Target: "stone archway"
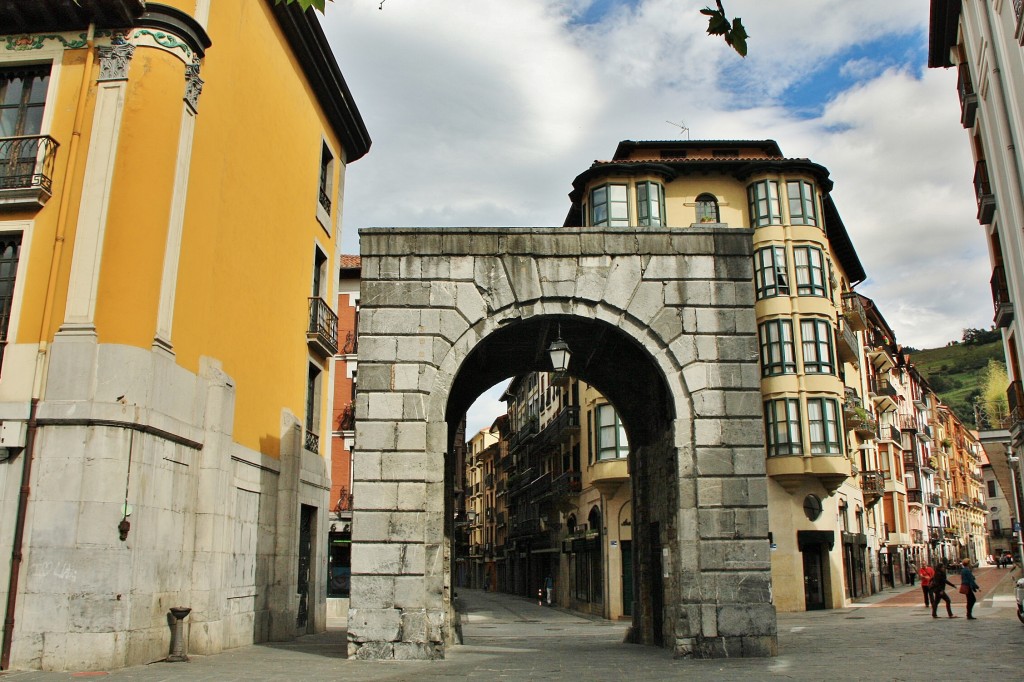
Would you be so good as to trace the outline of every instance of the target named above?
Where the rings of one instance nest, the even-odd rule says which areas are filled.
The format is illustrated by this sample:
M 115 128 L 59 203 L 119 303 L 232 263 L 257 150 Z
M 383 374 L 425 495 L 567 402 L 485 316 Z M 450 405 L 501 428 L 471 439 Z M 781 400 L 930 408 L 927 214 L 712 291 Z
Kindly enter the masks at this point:
M 669 647 L 684 657 L 764 656 L 776 653 L 776 619 L 770 596 L 767 500 L 754 312 L 750 231 L 731 228 L 466 228 L 420 229 L 379 228 L 361 231 L 363 278 L 361 299 L 354 490 L 352 592 L 348 634 L 350 656 L 362 658 L 440 658 L 453 635 L 447 530 L 450 518 L 450 422 L 459 419 L 478 394 L 499 379 L 538 367 L 554 324 L 587 359 L 572 367 L 624 408 L 622 416 L 634 445 L 634 527 L 645 529 L 634 539 L 642 593 L 634 620 L 635 640 Z

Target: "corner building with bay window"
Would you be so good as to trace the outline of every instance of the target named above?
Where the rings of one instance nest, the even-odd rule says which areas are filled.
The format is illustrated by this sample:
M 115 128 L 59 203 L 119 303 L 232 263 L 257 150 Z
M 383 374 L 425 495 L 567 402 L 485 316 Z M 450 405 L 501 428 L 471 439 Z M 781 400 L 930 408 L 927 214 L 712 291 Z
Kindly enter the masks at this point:
M 231 2 L 208 0 L 33 0 L 0 3 L 0 445 L 0 608 L 5 608 L 1 668 L 87 671 L 162 661 L 170 653 L 169 608 L 190 607 L 184 628 L 190 654 L 211 654 L 260 641 L 281 641 L 326 628 L 327 538 L 330 487 L 331 365 L 338 349 L 336 295 L 345 168 L 370 149 L 367 132 L 314 12 L 263 0 Z
M 707 330 L 699 301 L 710 300 L 756 309 L 757 328 L 721 330 L 756 335 L 760 354 L 762 402 L 730 401 L 726 385 L 723 414 L 764 416 L 766 456 L 757 462 L 733 462 L 721 470 L 745 474 L 767 471 L 767 490 L 751 490 L 731 501 L 736 515 L 744 514 L 744 505 L 768 502 L 774 600 L 779 611 L 843 607 L 867 582 L 867 538 L 863 524 L 844 526 L 840 518 L 860 518 L 865 506 L 853 463 L 861 440 L 843 421 L 849 399 L 861 400 L 862 330 L 843 317 L 844 303 L 857 297 L 852 290 L 866 275 L 829 193 L 833 185 L 826 168 L 807 159 L 785 158 L 774 140 L 757 141 L 622 141 L 610 161 L 598 161 L 574 180 L 566 226 L 679 227 L 706 226 L 749 231 L 754 250 L 755 300 L 746 300 L 731 287 L 689 292 L 684 272 L 678 287 L 666 288 L 664 296 L 696 301 L 683 325 Z M 701 356 L 700 344 L 685 335 L 676 342 L 692 344 L 695 357 Z

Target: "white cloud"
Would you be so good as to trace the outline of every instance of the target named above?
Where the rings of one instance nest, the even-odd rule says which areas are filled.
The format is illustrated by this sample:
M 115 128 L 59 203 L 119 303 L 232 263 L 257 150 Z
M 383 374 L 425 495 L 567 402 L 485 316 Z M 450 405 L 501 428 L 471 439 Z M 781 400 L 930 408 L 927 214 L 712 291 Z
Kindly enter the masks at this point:
M 960 125 L 954 72 L 923 69 L 928 4 L 882 0 L 727 0 L 728 13 L 741 16 L 751 35 L 749 58 L 742 60 L 718 38 L 707 37 L 699 3 L 646 0 L 635 9 L 618 8 L 597 24 L 579 26 L 570 21 L 590 3 L 580 0 L 475 0 L 469 4 L 433 0 L 388 0 L 381 12 L 369 0 L 339 0 L 329 5 L 324 25 L 374 141 L 369 155 L 348 168 L 345 202 L 346 250 L 356 251 L 355 229 L 378 225 L 560 225 L 566 213 L 571 180 L 597 158 L 608 158 L 621 139 L 675 139 L 681 132 L 665 120 L 689 125 L 693 139 L 772 138 L 788 156 L 809 157 L 830 169 L 836 202 L 870 278 L 861 289 L 875 300 L 902 343 L 927 348 L 959 337 L 962 327 L 989 327 L 992 313 L 987 284 L 989 269 L 983 234 L 975 218 L 968 137 Z M 831 100 L 783 105 L 809 84 L 830 86 Z M 836 73 L 844 80 L 820 84 L 826 73 Z

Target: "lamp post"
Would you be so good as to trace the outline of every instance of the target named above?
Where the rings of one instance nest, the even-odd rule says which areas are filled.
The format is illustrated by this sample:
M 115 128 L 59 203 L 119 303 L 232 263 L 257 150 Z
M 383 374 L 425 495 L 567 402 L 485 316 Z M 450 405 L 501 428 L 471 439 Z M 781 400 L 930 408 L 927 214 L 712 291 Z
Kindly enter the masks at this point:
M 1007 451 L 1007 461 L 1009 465 L 1011 476 L 1011 486 L 1013 490 L 1015 516 L 1014 521 L 1015 525 L 1014 534 L 1017 540 L 1018 560 L 1024 563 L 1024 541 L 1022 538 L 1021 519 L 1017 485 L 1016 469 L 1020 460 L 1018 456 L 1011 454 L 1008 446 Z

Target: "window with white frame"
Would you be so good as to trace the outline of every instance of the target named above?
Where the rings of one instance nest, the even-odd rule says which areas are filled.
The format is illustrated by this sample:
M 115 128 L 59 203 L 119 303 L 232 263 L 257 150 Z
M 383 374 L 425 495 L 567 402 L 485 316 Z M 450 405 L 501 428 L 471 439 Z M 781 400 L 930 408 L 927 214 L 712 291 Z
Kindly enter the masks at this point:
M 755 263 L 755 281 L 756 295 L 758 299 L 784 295 L 788 296 L 790 292 L 787 270 L 785 248 L 780 246 L 772 246 L 759 249 L 754 253 Z
M 781 214 L 779 194 L 779 182 L 771 180 L 762 180 L 748 186 L 748 199 L 751 225 L 756 227 L 781 224 Z
M 801 454 L 802 446 L 799 401 L 793 398 L 781 398 L 765 401 L 764 406 L 766 433 L 766 444 L 768 456 L 777 456 Z
M 637 212 L 638 224 L 642 226 L 660 226 L 665 225 L 665 207 L 664 188 L 660 183 L 645 181 L 637 183 L 636 189 L 637 199 Z
M 796 365 L 792 321 L 785 319 L 778 319 L 764 322 L 759 325 L 759 333 L 762 369 L 762 375 L 767 376 L 796 373 Z
M 613 406 L 609 404 L 597 405 L 596 411 L 596 436 L 597 440 L 596 449 L 598 460 L 624 459 L 628 454 L 628 442 L 625 431 Z
M 824 254 L 822 250 L 816 247 L 808 246 L 798 246 L 793 248 L 794 264 L 794 271 L 797 288 L 797 294 L 801 296 L 827 296 Z
M 834 374 L 835 368 L 832 339 L 833 335 L 832 325 L 829 321 L 820 319 L 805 319 L 800 322 L 802 343 L 804 372 L 819 374 Z
M 811 453 L 818 455 L 842 455 L 841 431 L 839 422 L 838 403 L 835 399 L 827 398 L 807 398 L 807 412 Z
M 592 226 L 629 226 L 629 221 L 627 184 L 607 184 L 592 188 L 590 195 L 590 213 Z
M 802 181 L 787 181 L 787 194 L 790 217 L 790 224 L 797 225 L 818 225 L 815 197 L 815 189 L 812 182 Z

